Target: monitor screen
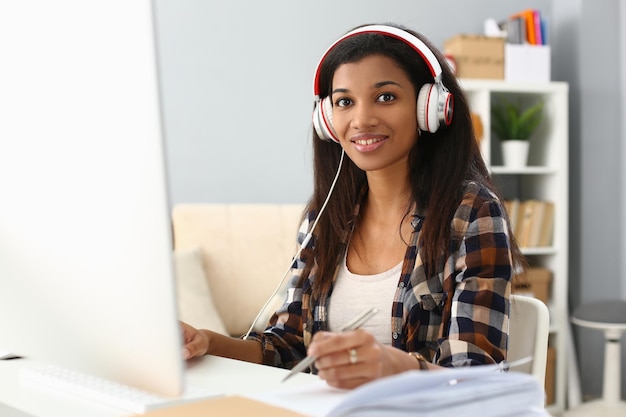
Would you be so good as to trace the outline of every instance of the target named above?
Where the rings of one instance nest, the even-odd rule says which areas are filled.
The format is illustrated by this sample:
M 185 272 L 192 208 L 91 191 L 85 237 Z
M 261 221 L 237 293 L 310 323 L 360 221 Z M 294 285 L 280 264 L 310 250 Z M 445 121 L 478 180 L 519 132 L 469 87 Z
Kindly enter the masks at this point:
M 42 0 L 23 2 L 3 2 L 0 6 L 0 188 L 0 350 L 107 378 L 166 396 L 177 395 L 182 389 L 184 365 L 181 354 L 181 334 L 176 314 L 175 285 L 173 278 L 171 233 L 160 104 L 153 4 L 149 0 L 57 1 Z

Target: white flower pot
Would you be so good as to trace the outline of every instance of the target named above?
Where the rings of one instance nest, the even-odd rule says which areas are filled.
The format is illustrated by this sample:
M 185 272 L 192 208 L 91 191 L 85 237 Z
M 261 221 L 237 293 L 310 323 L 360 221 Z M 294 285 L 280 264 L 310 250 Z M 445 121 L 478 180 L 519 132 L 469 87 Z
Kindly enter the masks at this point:
M 528 159 L 529 145 L 529 141 L 525 140 L 504 140 L 500 143 L 502 144 L 503 165 L 510 168 L 521 168 L 526 167 Z

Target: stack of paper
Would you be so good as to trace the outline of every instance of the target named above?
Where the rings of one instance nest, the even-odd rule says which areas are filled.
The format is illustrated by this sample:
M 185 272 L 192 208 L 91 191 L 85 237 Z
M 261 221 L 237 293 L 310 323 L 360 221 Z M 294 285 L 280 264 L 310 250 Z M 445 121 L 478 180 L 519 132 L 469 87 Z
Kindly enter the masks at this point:
M 449 369 L 429 372 L 411 371 L 369 383 L 348 393 L 326 416 L 331 417 L 356 416 L 362 417 L 371 416 L 417 416 L 426 417 L 435 416 L 476 417 L 503 417 L 550 416 L 544 408 L 545 398 L 544 390 L 532 375 L 514 372 L 499 372 L 498 365 Z

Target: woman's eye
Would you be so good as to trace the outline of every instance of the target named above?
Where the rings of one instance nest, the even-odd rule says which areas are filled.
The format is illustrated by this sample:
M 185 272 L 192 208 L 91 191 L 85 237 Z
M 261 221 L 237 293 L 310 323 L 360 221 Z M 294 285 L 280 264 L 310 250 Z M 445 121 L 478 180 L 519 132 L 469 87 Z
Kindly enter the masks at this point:
M 341 98 L 337 100 L 336 99 L 335 105 L 339 107 L 345 107 L 351 104 L 353 102 L 349 99 L 345 98 Z
M 392 101 L 396 98 L 395 97 L 393 94 L 389 93 L 384 93 L 379 96 L 377 101 L 382 102 L 387 102 Z

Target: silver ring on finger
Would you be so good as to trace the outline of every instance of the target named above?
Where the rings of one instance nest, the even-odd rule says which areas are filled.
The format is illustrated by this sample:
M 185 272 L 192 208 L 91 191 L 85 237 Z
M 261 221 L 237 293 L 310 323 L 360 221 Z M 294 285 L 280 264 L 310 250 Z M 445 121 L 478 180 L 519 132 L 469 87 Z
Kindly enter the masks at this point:
M 350 364 L 355 364 L 358 362 L 358 358 L 356 349 L 352 348 L 350 349 L 349 350 L 349 360 Z

